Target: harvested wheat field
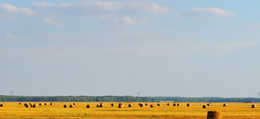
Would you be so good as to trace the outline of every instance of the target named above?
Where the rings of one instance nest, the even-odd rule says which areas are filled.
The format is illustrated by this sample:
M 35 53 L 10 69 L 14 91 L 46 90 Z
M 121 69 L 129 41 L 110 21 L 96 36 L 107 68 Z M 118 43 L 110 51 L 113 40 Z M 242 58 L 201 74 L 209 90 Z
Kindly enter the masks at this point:
M 260 103 L 197 103 L 179 103 L 178 102 L 179 106 L 174 106 L 175 103 L 167 103 L 139 102 L 130 102 L 132 103 L 124 102 L 120 103 L 114 102 L 74 102 L 76 103 L 70 102 L 21 102 L 4 102 L 0 108 L 0 119 L 9 118 L 96 118 L 107 118 L 111 119 L 118 118 L 123 118 L 127 119 L 136 118 L 144 118 L 171 119 L 206 119 L 207 117 L 208 111 L 216 110 L 220 112 L 224 119 L 260 119 Z M 206 108 L 203 108 L 203 105 L 206 105 Z M 45 105 L 39 105 L 43 103 Z

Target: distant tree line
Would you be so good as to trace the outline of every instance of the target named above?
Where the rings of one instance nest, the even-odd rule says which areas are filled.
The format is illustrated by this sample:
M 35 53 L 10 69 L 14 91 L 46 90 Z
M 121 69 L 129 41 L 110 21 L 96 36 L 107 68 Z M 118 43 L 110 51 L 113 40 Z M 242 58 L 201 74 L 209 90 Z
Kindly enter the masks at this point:
M 0 101 L 3 102 L 30 102 L 28 101 L 35 102 L 51 102 L 49 101 L 58 102 L 156 102 L 165 101 L 184 102 L 245 102 L 247 101 L 260 102 L 260 98 L 231 98 L 211 97 L 145 97 L 125 96 L 12 96 L 0 95 Z

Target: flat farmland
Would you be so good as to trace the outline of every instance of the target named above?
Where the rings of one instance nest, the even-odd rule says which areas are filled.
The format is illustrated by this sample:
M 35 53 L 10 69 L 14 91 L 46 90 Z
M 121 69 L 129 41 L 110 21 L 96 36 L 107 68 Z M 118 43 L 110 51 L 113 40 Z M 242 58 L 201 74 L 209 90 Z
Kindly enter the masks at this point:
M 221 112 L 224 119 L 260 119 L 260 103 L 197 103 L 191 102 L 193 103 L 163 102 L 121 102 L 123 103 L 115 102 L 2 102 L 2 107 L 0 107 L 0 119 L 11 118 L 68 118 L 93 118 L 97 119 L 101 118 L 114 119 L 126 119 L 137 118 L 141 119 L 146 118 L 169 119 L 206 119 L 208 111 L 216 110 Z M 251 108 L 253 104 L 254 108 Z M 203 109 L 203 104 L 205 106 Z

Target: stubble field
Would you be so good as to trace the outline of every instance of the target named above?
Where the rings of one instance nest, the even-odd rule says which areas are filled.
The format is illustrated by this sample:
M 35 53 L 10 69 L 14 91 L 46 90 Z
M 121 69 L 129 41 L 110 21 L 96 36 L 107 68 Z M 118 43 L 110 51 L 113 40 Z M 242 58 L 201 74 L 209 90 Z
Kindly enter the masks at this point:
M 122 102 L 120 107 L 120 103 L 116 102 L 53 102 L 45 102 L 3 102 L 0 108 L 0 119 L 11 118 L 73 118 L 93 118 L 98 119 L 100 118 L 117 119 L 146 118 L 157 118 L 166 119 L 170 118 L 177 119 L 206 119 L 208 111 L 215 110 L 219 110 L 225 119 L 260 119 L 260 103 L 198 103 L 192 103 L 162 102 L 158 103 L 150 102 Z M 253 104 L 256 108 L 251 108 Z M 206 108 L 202 108 L 204 104 Z M 88 104 L 89 108 L 86 108 Z M 224 104 L 227 106 L 222 106 Z M 66 105 L 66 108 L 63 107 Z M 25 104 L 27 104 L 27 108 Z M 186 105 L 189 104 L 189 106 Z

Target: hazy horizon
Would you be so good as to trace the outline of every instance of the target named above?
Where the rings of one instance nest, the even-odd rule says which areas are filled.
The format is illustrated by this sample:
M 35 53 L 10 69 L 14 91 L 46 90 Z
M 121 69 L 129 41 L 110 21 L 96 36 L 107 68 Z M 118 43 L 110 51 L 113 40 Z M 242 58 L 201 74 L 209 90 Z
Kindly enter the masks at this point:
M 19 1 L 1 0 L 0 6 L 0 95 L 19 95 L 40 96 L 71 95 L 91 95 L 95 96 L 114 95 L 127 95 L 136 96 L 139 91 L 141 96 L 168 96 L 191 97 L 258 97 L 260 78 L 260 12 L 257 0 L 246 1 L 242 0 L 221 0 L 215 1 L 195 0 L 77 0 L 73 1 L 67 0 L 33 0 Z

